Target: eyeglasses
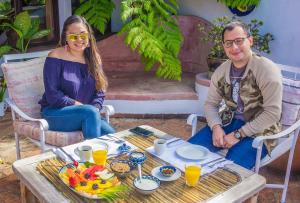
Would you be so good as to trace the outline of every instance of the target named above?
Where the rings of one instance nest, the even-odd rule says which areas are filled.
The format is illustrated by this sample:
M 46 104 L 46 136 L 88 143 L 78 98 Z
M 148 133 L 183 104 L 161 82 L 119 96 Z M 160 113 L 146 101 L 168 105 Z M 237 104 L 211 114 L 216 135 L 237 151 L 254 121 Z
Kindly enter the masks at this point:
M 233 40 L 227 40 L 223 43 L 226 48 L 229 48 L 233 46 L 233 43 L 237 45 L 238 46 L 240 46 L 244 43 L 245 39 L 249 38 L 247 37 L 243 38 L 237 38 Z
M 88 33 L 81 33 L 79 34 L 68 34 L 67 36 L 67 40 L 70 41 L 74 41 L 72 42 L 79 40 L 77 39 L 86 40 L 88 39 Z

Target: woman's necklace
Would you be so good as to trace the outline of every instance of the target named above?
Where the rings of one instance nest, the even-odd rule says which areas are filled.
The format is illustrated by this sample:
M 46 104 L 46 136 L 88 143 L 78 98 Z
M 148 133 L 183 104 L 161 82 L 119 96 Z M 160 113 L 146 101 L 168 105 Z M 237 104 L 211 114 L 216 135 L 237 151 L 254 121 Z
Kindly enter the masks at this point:
M 68 52 L 72 58 L 73 61 L 85 64 L 86 63 L 83 53 L 81 54 L 75 54 L 71 52 L 73 51 L 69 50 L 68 51 Z

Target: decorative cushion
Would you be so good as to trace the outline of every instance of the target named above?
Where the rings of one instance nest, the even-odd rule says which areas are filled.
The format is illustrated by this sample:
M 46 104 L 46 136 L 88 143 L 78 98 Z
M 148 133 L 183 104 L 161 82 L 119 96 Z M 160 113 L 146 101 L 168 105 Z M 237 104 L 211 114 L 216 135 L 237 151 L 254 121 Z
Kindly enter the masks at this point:
M 54 145 L 60 147 L 69 145 L 74 144 L 80 142 L 84 140 L 84 138 L 81 131 L 67 132 L 49 131 L 45 131 L 45 141 L 47 144 Z M 13 124 L 14 130 L 17 134 L 26 136 L 32 139 L 36 140 L 40 140 L 40 130 L 38 124 L 39 123 L 34 122 L 14 121 Z
M 280 67 L 284 76 L 283 79 L 283 92 L 282 111 L 281 122 L 283 126 L 289 126 L 296 122 L 300 117 L 300 82 L 299 77 L 296 76 L 300 74 L 300 68 L 283 65 L 279 64 Z
M 284 125 L 291 125 L 297 121 L 300 117 L 300 81 L 284 78 L 283 81 L 283 95 L 282 112 L 281 123 Z
M 41 99 L 44 92 L 43 75 L 43 69 L 45 60 L 45 56 L 41 58 L 38 58 L 26 61 L 18 62 L 14 62 L 6 63 L 2 65 L 2 69 L 7 83 L 8 90 L 10 97 L 23 112 L 32 117 L 37 118 L 41 118 L 40 111 L 41 106 L 37 103 Z

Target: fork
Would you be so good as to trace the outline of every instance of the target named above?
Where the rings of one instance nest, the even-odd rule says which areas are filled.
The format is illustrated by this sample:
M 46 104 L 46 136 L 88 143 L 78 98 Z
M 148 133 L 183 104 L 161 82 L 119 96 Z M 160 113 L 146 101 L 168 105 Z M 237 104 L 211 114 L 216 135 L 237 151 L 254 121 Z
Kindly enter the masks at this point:
M 101 140 L 114 142 L 118 144 L 121 144 L 125 142 L 124 140 L 118 139 L 120 140 L 106 138 L 98 137 L 96 138 L 100 140 Z
M 106 136 L 114 140 L 115 140 L 116 143 L 123 143 L 126 141 L 110 134 L 107 134 Z

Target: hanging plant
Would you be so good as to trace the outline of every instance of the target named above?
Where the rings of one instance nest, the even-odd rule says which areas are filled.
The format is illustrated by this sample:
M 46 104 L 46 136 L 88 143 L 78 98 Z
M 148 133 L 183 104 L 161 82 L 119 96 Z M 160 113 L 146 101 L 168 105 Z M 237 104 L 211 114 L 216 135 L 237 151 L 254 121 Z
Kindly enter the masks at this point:
M 233 8 L 239 8 L 244 9 L 249 6 L 258 6 L 258 5 L 260 2 L 260 0 L 217 0 L 217 1 L 222 3 L 227 6 Z
M 243 16 L 247 15 L 252 12 L 255 8 L 260 2 L 260 0 L 224 0 L 218 0 L 218 2 L 220 2 L 224 4 L 229 8 L 232 13 L 238 16 Z
M 85 17 L 85 18 L 89 23 L 91 25 L 101 32 L 103 34 L 104 34 L 106 27 L 107 23 L 110 21 L 113 10 L 115 7 L 114 1 L 110 0 L 80 0 L 80 6 L 75 10 L 75 14 L 78 15 Z
M 156 75 L 166 79 L 181 80 L 181 63 L 178 57 L 181 46 L 183 41 L 183 37 L 178 24 L 176 17 L 178 9 L 178 5 L 177 0 L 122 0 L 121 5 L 121 20 L 125 23 L 119 33 L 126 33 L 125 43 L 130 46 L 134 50 L 138 50 L 143 64 L 146 71 L 150 71 L 158 63 L 158 67 L 156 71 Z

